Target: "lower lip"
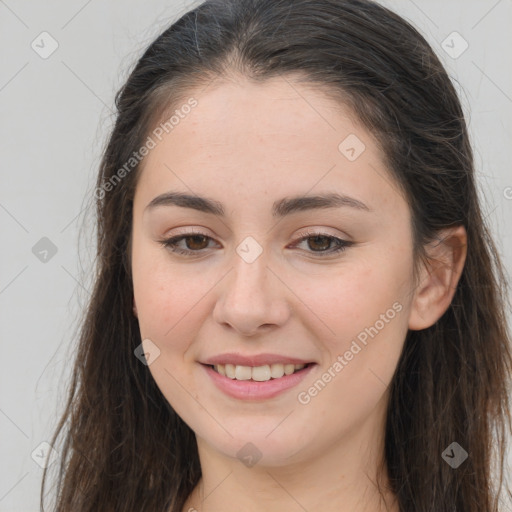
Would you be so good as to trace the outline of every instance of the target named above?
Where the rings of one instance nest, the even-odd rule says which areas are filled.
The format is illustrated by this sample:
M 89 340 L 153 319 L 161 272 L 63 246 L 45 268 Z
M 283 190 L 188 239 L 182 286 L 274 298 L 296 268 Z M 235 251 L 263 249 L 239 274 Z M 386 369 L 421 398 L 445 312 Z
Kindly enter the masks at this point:
M 290 375 L 286 375 L 280 378 L 261 382 L 250 380 L 239 380 L 231 379 L 218 373 L 211 367 L 207 365 L 202 365 L 216 386 L 224 393 L 234 398 L 245 400 L 263 400 L 272 398 L 297 385 L 310 373 L 316 364 L 310 364 L 309 366 Z

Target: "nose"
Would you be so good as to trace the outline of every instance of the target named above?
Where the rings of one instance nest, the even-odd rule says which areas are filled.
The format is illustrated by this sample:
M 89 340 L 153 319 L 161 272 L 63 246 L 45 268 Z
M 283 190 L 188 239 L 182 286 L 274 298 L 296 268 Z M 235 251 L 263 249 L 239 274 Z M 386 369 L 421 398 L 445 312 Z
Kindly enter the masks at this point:
M 215 305 L 213 317 L 216 322 L 244 336 L 252 336 L 283 325 L 290 316 L 289 297 L 290 292 L 276 271 L 269 268 L 265 251 L 255 261 L 249 262 L 235 253 L 233 258 L 234 266 L 226 278 L 222 280 L 219 297 Z

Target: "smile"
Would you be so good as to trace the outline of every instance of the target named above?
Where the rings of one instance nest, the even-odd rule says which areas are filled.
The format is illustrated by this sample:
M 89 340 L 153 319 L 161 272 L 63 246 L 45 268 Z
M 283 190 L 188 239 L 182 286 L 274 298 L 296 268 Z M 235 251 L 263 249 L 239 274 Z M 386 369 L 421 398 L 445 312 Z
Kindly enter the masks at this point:
M 275 363 L 265 365 L 253 366 L 235 365 L 229 363 L 225 364 L 201 364 L 212 383 L 224 394 L 232 398 L 245 401 L 259 401 L 271 399 L 299 385 L 318 365 L 314 363 L 287 364 Z
M 257 366 L 256 367 L 228 364 L 219 364 L 210 366 L 221 375 L 234 380 L 244 381 L 251 380 L 259 382 L 268 381 L 272 379 L 279 379 L 286 375 L 288 376 L 305 368 L 308 364 L 282 364 L 276 363 L 276 364 Z

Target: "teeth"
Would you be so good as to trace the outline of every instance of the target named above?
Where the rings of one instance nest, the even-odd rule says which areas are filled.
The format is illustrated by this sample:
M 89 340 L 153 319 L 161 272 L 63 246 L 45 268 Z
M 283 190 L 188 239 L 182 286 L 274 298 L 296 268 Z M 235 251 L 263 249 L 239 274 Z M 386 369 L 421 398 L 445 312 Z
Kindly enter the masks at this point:
M 295 372 L 304 368 L 306 364 L 300 364 L 296 365 L 292 364 L 275 364 L 253 367 L 228 364 L 224 365 L 219 364 L 214 366 L 214 370 L 218 372 L 218 373 L 231 379 L 242 380 L 251 380 L 262 382 L 283 377 L 285 375 L 290 375 Z
M 271 377 L 274 378 L 279 378 L 284 376 L 284 365 L 280 364 L 272 364 L 270 367 Z
M 296 367 L 292 364 L 287 364 L 285 365 L 284 366 L 284 371 L 285 375 L 290 375 L 294 372 L 295 368 Z
M 253 367 L 252 369 L 251 376 L 252 374 L 252 379 L 256 381 L 266 381 L 270 380 L 271 376 L 271 373 L 269 365 L 263 365 L 265 366 Z
M 251 367 L 243 366 L 238 366 L 238 364 L 235 368 L 235 379 L 238 380 L 250 380 L 252 376 L 252 372 Z
M 235 379 L 235 366 L 231 364 L 226 364 L 225 367 L 225 373 L 227 377 L 231 379 Z M 220 366 L 223 366 L 221 365 L 217 365 L 216 369 Z

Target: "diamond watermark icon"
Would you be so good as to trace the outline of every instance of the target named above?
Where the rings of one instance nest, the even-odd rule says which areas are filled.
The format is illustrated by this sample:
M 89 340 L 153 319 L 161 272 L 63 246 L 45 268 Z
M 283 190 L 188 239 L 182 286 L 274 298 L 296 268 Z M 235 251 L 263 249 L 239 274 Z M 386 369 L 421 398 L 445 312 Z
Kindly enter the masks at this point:
M 58 49 L 59 45 L 56 39 L 51 36 L 47 31 L 43 31 L 32 41 L 31 46 L 34 51 L 43 59 L 47 59 Z
M 242 463 L 248 467 L 252 467 L 261 459 L 262 455 L 261 451 L 252 443 L 248 442 L 237 452 L 236 456 Z
M 57 253 L 57 247 L 48 237 L 42 237 L 32 248 L 32 252 L 41 262 L 46 263 Z
M 442 457 L 451 467 L 455 469 L 459 467 L 468 457 L 468 453 L 456 442 L 452 442 L 442 453 Z
M 338 145 L 338 149 L 350 162 L 354 161 L 365 151 L 366 147 L 359 137 L 354 134 L 350 134 Z
M 466 51 L 469 46 L 468 42 L 463 38 L 461 34 L 456 31 L 452 31 L 442 42 L 441 45 L 444 51 L 453 59 L 457 59 Z
M 263 250 L 260 244 L 252 237 L 248 236 L 237 246 L 236 251 L 241 258 L 247 263 L 251 263 L 255 261 L 261 254 Z
M 31 458 L 43 469 L 48 467 L 55 462 L 58 453 L 48 442 L 44 441 L 37 446 L 31 453 Z
M 134 350 L 134 354 L 141 362 L 147 366 L 151 365 L 160 355 L 160 350 L 156 344 L 149 339 L 144 339 L 140 345 Z

